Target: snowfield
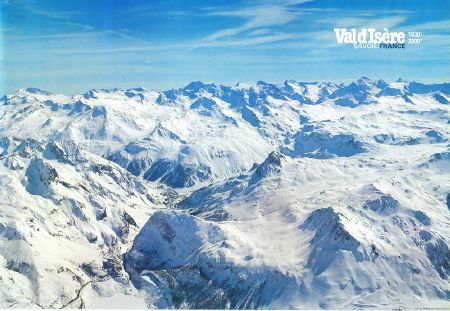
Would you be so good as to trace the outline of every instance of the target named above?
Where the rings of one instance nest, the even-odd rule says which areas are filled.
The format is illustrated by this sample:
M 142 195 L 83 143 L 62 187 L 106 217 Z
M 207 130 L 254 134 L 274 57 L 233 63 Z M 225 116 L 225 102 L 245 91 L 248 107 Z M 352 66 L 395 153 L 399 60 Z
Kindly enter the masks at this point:
M 255 309 L 450 308 L 450 83 L 426 84 L 401 80 L 394 82 L 362 78 L 349 84 L 287 81 L 278 85 L 261 82 L 251 85 L 226 86 L 193 82 L 183 88 L 160 92 L 137 88 L 126 90 L 94 90 L 68 97 L 33 88 L 21 89 L 0 101 L 0 308 L 40 307 L 45 308 L 208 308 Z

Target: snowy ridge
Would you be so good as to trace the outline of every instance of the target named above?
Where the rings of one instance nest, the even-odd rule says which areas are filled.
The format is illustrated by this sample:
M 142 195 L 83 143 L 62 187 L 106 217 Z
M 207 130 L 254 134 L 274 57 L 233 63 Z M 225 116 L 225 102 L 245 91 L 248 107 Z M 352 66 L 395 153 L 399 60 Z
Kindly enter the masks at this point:
M 193 82 L 183 88 L 159 92 L 142 88 L 105 90 L 95 89 L 69 97 L 33 88 L 23 89 L 3 97 L 0 106 L 0 275 L 4 285 L 0 292 L 0 307 L 93 307 L 108 297 L 133 297 L 151 308 L 348 308 L 449 307 L 450 295 L 450 145 L 450 83 L 426 84 L 401 80 L 394 82 L 362 78 L 349 84 L 287 81 L 278 85 L 260 81 L 253 85 L 226 86 Z

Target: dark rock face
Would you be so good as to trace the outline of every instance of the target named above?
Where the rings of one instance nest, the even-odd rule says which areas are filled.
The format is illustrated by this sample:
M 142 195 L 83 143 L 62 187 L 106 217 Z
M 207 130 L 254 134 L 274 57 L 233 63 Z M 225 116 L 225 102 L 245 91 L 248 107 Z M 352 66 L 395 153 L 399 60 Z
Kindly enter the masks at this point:
M 265 160 L 264 162 L 263 162 L 254 169 L 254 172 L 249 182 L 249 185 L 252 185 L 256 183 L 262 179 L 273 173 L 278 173 L 281 171 L 282 161 L 284 158 L 284 156 L 277 152 L 271 152 Z
M 119 278 L 123 276 L 123 269 L 120 260 L 117 258 L 106 258 L 106 259 L 103 263 L 103 269 L 104 269 L 106 273 L 114 278 Z
M 431 220 L 424 212 L 420 211 L 414 211 L 414 217 L 422 224 L 426 226 L 430 226 L 431 224 Z
M 71 105 L 63 106 L 64 109 L 70 109 L 68 115 L 74 115 L 82 112 L 86 112 L 91 110 L 93 108 L 88 104 L 84 103 L 82 100 L 78 100 L 78 101 L 74 103 Z
M 426 131 L 426 135 L 429 140 L 430 143 L 442 143 L 447 141 L 443 134 L 435 130 L 431 130 L 427 132 Z
M 442 104 L 447 105 L 449 104 L 449 102 L 445 97 L 438 93 L 437 92 L 434 96 L 433 94 L 433 98 L 437 101 Z
M 211 168 L 201 165 L 196 166 L 190 165 L 190 166 L 168 160 L 160 159 L 162 160 L 156 160 L 147 171 L 143 175 L 144 179 L 152 181 L 160 180 L 160 182 L 172 187 L 176 188 L 189 187 L 194 185 L 195 181 L 202 181 L 207 179 L 211 174 Z
M 380 193 L 380 197 L 375 199 L 366 201 L 366 202 L 363 207 L 366 209 L 369 209 L 375 212 L 378 212 L 382 214 L 390 214 L 395 212 L 398 208 L 400 204 L 398 201 L 389 195 L 384 194 Z
M 128 213 L 124 211 L 123 215 L 123 219 L 125 223 L 129 224 L 129 225 L 137 227 L 137 225 L 135 221 Z
M 450 276 L 450 251 L 447 244 L 443 239 L 439 238 L 434 242 L 431 241 L 426 243 L 425 248 L 428 257 L 430 261 L 436 270 L 439 274 L 441 278 L 446 279 Z
M 117 232 L 118 236 L 123 240 L 121 241 L 126 241 L 130 232 L 133 226 L 136 230 L 137 229 L 137 225 L 135 221 L 129 214 L 124 211 L 123 213 L 122 220 L 122 224 L 120 228 L 118 228 Z
M 241 111 L 242 118 L 250 124 L 255 127 L 260 127 L 261 125 L 261 121 L 257 116 L 254 111 L 253 111 L 249 108 L 246 106 L 244 106 Z

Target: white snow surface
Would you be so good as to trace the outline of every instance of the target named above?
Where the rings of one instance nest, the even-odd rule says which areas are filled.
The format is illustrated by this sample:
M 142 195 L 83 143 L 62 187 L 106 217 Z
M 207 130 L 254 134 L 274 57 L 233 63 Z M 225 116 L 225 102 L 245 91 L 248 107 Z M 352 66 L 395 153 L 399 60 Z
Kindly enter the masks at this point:
M 450 124 L 450 83 L 428 85 L 414 82 L 389 82 L 362 78 L 350 84 L 287 81 L 278 85 L 262 82 L 232 87 L 194 82 L 183 88 L 161 92 L 139 89 L 94 90 L 68 97 L 29 87 L 3 97 L 0 108 L 0 307 L 87 308 L 144 308 L 143 301 L 150 308 L 211 308 L 253 309 L 450 308 Z

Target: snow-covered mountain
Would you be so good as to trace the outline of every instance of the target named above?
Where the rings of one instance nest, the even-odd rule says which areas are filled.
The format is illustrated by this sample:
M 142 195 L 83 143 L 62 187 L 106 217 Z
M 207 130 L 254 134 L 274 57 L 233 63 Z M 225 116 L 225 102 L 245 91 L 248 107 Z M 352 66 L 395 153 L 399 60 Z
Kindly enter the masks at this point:
M 0 243 L 0 307 L 97 307 L 113 302 L 117 307 L 122 300 L 153 308 L 348 308 L 450 307 L 450 83 L 426 84 L 401 80 L 390 82 L 362 78 L 349 84 L 287 81 L 278 85 L 262 82 L 251 85 L 226 86 L 193 82 L 183 88 L 160 92 L 137 88 L 126 90 L 94 90 L 68 97 L 33 88 L 23 89 L 3 97 L 0 106 Z

